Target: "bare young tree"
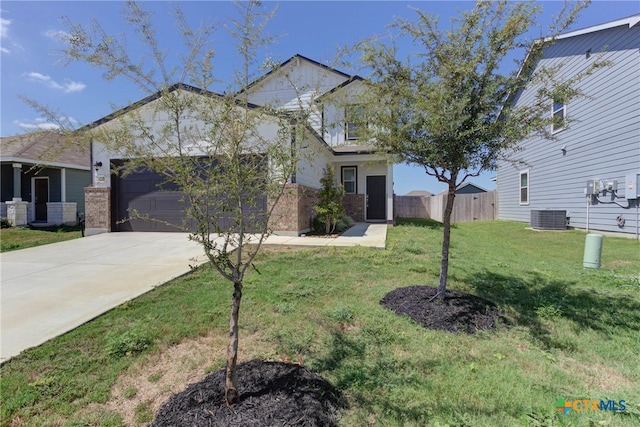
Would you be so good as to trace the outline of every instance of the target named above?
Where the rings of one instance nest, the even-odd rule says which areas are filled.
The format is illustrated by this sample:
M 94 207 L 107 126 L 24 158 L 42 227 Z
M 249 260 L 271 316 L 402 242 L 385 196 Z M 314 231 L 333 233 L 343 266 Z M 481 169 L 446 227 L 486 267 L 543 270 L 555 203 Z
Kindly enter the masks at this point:
M 576 82 L 603 64 L 598 62 L 569 80 L 563 80 L 557 74 L 558 68 L 541 69 L 532 76 L 529 66 L 539 59 L 544 51 L 574 20 L 578 13 L 588 3 L 578 2 L 571 7 L 567 4 L 551 26 L 548 34 L 532 43 L 527 40 L 527 33 L 535 28 L 541 8 L 532 2 L 478 1 L 472 10 L 462 12 L 446 30 L 439 25 L 437 18 L 417 9 L 417 21 L 397 19 L 391 27 L 398 31 L 398 37 L 410 38 L 417 52 L 405 60 L 399 58 L 398 47 L 394 42 L 385 43 L 374 40 L 360 44 L 361 58 L 365 68 L 371 70 L 362 102 L 366 107 L 365 121 L 376 125 L 368 127 L 369 136 L 381 149 L 390 151 L 397 161 L 421 166 L 428 175 L 447 185 L 448 194 L 443 219 L 444 225 L 438 295 L 441 300 L 445 297 L 448 273 L 451 221 L 456 189 L 470 177 L 495 169 L 497 161 L 516 148 L 516 144 L 532 132 L 539 132 L 551 138 L 546 130 L 551 124 L 549 100 L 560 98 L 567 102 L 581 94 L 574 87 Z M 530 106 L 514 109 L 507 100 L 532 81 L 539 86 L 535 102 Z M 527 58 L 520 60 L 520 68 L 503 70 L 510 55 L 530 45 Z
M 267 106 L 252 106 L 244 92 L 229 90 L 223 95 L 208 90 L 217 82 L 212 69 L 215 52 L 210 44 L 216 27 L 208 24 L 195 29 L 190 26 L 182 10 L 176 5 L 175 17 L 184 48 L 179 63 L 174 65 L 159 44 L 152 13 L 135 2 L 126 2 L 124 14 L 131 34 L 137 35 L 146 50 L 144 57 L 129 51 L 130 42 L 125 35 L 108 35 L 97 19 L 87 25 L 66 21 L 70 35 L 63 55 L 65 60 L 92 65 L 102 71 L 105 79 L 123 79 L 134 83 L 149 96 L 144 103 L 131 105 L 114 113 L 109 119 L 74 131 L 91 139 L 96 152 L 117 153 L 119 158 L 126 159 L 118 173 L 126 174 L 143 168 L 163 175 L 165 188 L 182 191 L 185 212 L 191 221 L 183 227 L 190 232 L 190 238 L 201 244 L 208 259 L 222 277 L 233 285 L 227 352 L 225 396 L 228 405 L 232 405 L 240 399 L 235 375 L 239 340 L 239 315 L 244 279 L 264 241 L 271 232 L 269 221 L 295 170 L 302 139 L 306 138 L 308 114 L 301 101 L 297 110 L 286 112 Z M 258 68 L 257 51 L 271 40 L 262 31 L 275 11 L 265 11 L 257 1 L 236 3 L 238 17 L 226 27 L 236 41 L 240 61 L 230 88 L 243 88 L 253 81 Z M 28 101 L 51 119 L 60 116 L 32 101 Z M 148 58 L 136 63 L 137 57 Z

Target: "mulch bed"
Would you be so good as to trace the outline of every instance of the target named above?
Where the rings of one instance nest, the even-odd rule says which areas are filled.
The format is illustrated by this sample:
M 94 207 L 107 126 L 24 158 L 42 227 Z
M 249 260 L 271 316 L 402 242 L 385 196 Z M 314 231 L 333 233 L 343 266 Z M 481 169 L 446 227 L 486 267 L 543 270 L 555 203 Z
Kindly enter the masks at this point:
M 338 412 L 344 407 L 342 396 L 331 384 L 303 366 L 278 362 L 270 362 L 254 360 L 237 365 L 236 371 L 238 388 L 240 393 L 240 401 L 231 408 L 227 407 L 224 397 L 224 387 L 225 373 L 224 369 L 211 374 L 201 381 L 190 385 L 186 390 L 173 396 L 163 405 L 151 426 L 155 427 L 168 426 L 180 427 L 221 426 L 263 427 L 288 426 L 338 426 Z
M 462 332 L 472 334 L 479 330 L 489 330 L 495 328 L 500 324 L 506 324 L 506 320 L 501 314 L 496 306 L 491 302 L 470 294 L 454 290 L 447 290 L 444 301 L 434 297 L 437 293 L 437 288 L 426 286 L 410 286 L 396 289 L 385 295 L 380 303 L 385 307 L 400 315 L 406 315 L 427 329 L 441 330 L 449 332 Z

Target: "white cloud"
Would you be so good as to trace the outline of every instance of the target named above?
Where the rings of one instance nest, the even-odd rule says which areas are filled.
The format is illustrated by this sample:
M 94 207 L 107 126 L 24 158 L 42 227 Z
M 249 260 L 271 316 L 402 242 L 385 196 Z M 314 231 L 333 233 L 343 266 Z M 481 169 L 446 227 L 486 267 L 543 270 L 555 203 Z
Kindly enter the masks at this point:
M 79 92 L 85 89 L 86 87 L 85 83 L 79 82 L 69 81 L 65 83 L 65 92 L 70 93 L 75 92 Z
M 26 130 L 57 130 L 61 128 L 61 125 L 67 128 L 75 127 L 80 123 L 72 117 L 67 117 L 63 116 L 55 119 L 53 122 L 44 118 L 38 118 L 31 120 L 14 120 L 14 124 Z
M 49 30 L 44 33 L 44 35 L 54 40 L 62 42 L 67 42 L 71 39 L 71 34 L 65 31 L 59 30 Z
M 53 79 L 49 75 L 45 75 L 37 72 L 30 72 L 25 74 L 28 80 L 34 82 L 42 84 L 50 88 L 63 91 L 66 93 L 80 92 L 86 88 L 85 84 L 81 82 L 77 82 L 66 79 L 62 84 Z
M 12 53 L 5 45 L 9 38 L 9 26 L 11 25 L 12 21 L 4 18 L 0 18 L 0 52 L 5 53 Z
M 28 122 L 16 120 L 15 119 L 14 124 L 26 130 L 55 130 L 60 129 L 60 126 L 56 124 L 48 122 L 45 120 L 40 118 L 35 120 L 34 122 Z

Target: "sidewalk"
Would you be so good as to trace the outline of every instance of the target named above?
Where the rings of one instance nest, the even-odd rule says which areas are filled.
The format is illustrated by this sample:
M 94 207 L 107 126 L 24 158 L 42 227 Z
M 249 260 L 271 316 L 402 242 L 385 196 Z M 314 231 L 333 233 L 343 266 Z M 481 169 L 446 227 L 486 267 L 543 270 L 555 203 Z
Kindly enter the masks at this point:
M 380 249 L 386 249 L 386 244 L 387 224 L 357 223 L 344 233 L 336 238 L 318 237 L 310 236 L 300 237 L 271 235 L 263 244 L 272 245 L 305 246 L 315 247 L 328 246 L 357 246 L 370 247 Z

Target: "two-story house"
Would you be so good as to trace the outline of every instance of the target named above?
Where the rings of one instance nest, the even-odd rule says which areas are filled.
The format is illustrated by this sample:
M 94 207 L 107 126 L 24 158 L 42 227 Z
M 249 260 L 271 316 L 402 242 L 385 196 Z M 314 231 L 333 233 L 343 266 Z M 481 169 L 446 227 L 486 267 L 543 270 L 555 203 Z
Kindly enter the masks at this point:
M 393 222 L 393 169 L 386 157 L 377 153 L 372 146 L 361 140 L 358 126 L 349 116 L 358 110 L 357 101 L 350 104 L 349 99 L 356 99 L 363 80 L 299 55 L 295 55 L 238 92 L 236 96 L 257 107 L 267 105 L 291 112 L 301 109 L 311 112 L 308 119 L 309 127 L 305 140 L 297 142 L 308 151 L 297 159 L 297 168 L 288 185 L 288 190 L 277 206 L 271 226 L 277 234 L 297 235 L 310 229 L 323 170 L 327 164 L 334 164 L 336 182 L 344 186 L 346 212 L 356 221 Z M 126 160 L 97 141 L 92 144 L 92 163 L 96 168 L 92 187 L 86 188 L 87 220 L 87 234 L 109 231 L 170 231 L 174 229 L 166 224 L 179 224 L 185 220 L 179 193 L 162 191 L 158 186 L 163 178 L 146 170 L 121 177 L 113 173 L 110 166 Z M 141 111 L 158 101 L 159 94 L 154 94 L 110 116 L 119 117 L 133 110 Z M 160 218 L 163 222 L 141 220 L 122 222 L 131 209 L 150 218 Z M 169 89 L 211 96 L 211 94 L 186 84 L 178 84 Z M 94 128 L 107 125 L 111 120 L 108 116 L 89 125 Z

